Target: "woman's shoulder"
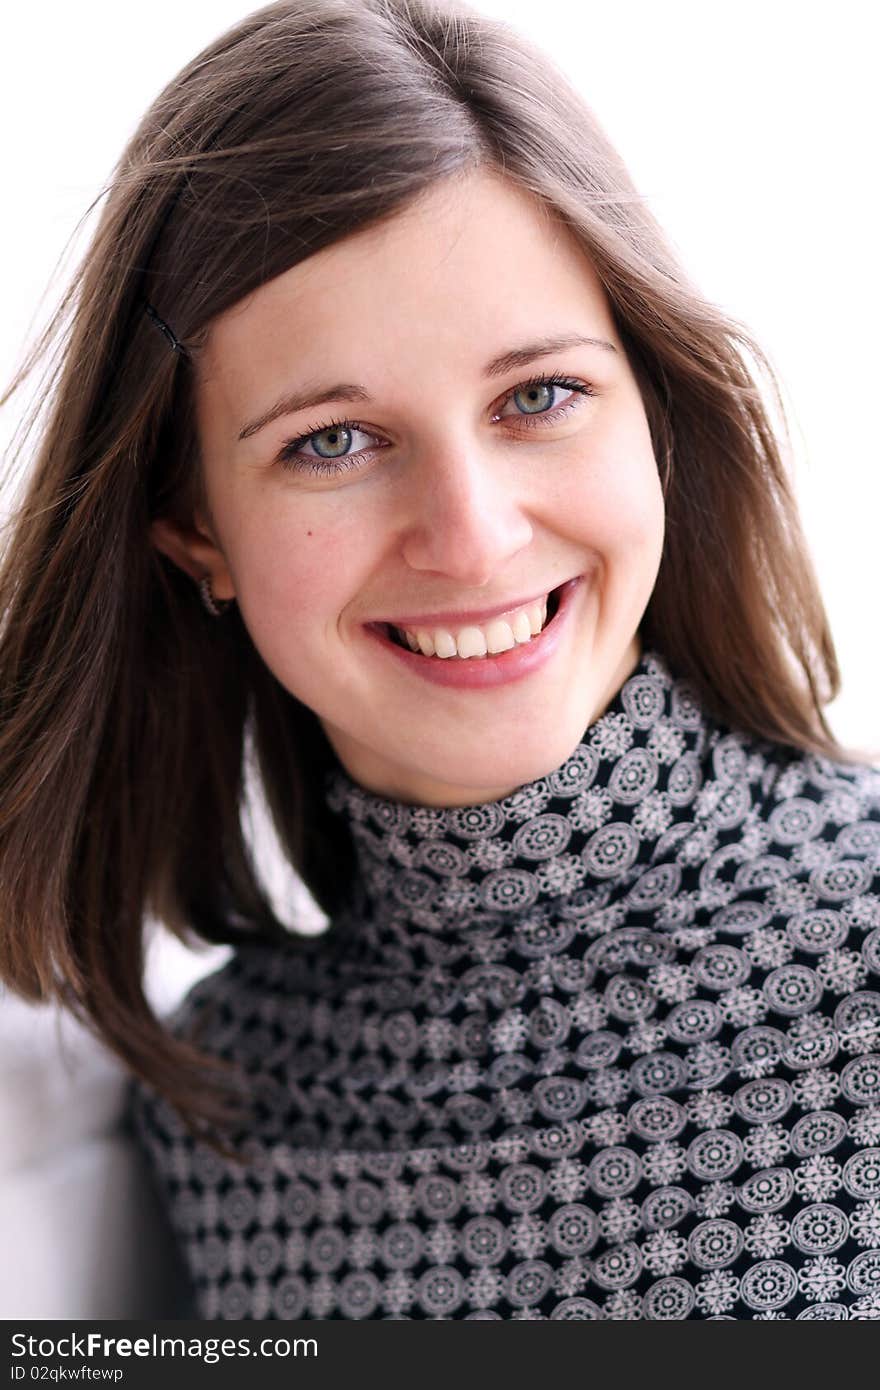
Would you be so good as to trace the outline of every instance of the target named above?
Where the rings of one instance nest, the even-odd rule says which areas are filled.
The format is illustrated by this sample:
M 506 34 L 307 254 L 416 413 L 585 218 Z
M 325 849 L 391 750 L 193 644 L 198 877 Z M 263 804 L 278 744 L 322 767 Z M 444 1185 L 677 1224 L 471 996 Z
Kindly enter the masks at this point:
M 880 768 L 867 761 L 848 762 L 726 730 L 715 743 L 704 766 L 705 778 L 696 798 L 693 826 L 702 835 L 698 848 L 701 903 L 710 913 L 713 932 L 724 929 L 740 916 L 744 932 L 748 922 L 771 926 L 797 938 L 801 919 L 831 922 L 831 916 L 864 932 L 880 926 Z M 712 913 L 711 885 L 717 888 L 719 915 Z
M 304 1045 L 311 1032 L 311 1012 L 316 997 L 331 987 L 332 973 L 327 961 L 329 932 L 307 937 L 291 934 L 290 941 L 256 939 L 237 945 L 220 966 L 199 978 L 162 1022 L 173 1038 L 197 1048 L 204 1057 L 230 1065 L 244 1079 L 267 1074 L 279 1064 L 289 1064 L 292 1047 Z M 135 1076 L 129 1085 L 129 1113 L 136 1133 L 155 1154 L 186 1142 L 180 1114 L 153 1085 Z
M 868 762 L 844 762 L 774 744 L 756 743 L 753 755 L 758 785 L 752 820 L 762 822 L 776 853 L 790 849 L 794 861 L 808 867 L 852 857 L 866 860 L 866 869 L 880 870 L 880 768 Z
M 836 759 L 753 734 L 724 724 L 711 725 L 703 752 L 691 756 L 694 767 L 699 766 L 699 789 L 693 801 L 695 819 L 721 825 L 726 814 L 730 830 L 764 824 L 778 849 L 805 844 L 810 841 L 834 842 L 839 850 L 857 838 L 854 831 L 840 832 L 859 823 L 880 823 L 880 762 Z M 877 847 L 875 830 L 864 837 L 864 848 Z
M 316 996 L 332 989 L 335 939 L 329 930 L 308 938 L 291 933 L 289 939 L 257 939 L 237 944 L 221 967 L 197 980 L 167 1019 L 167 1027 L 178 1039 L 194 1043 L 221 1059 L 239 1061 L 268 1056 L 280 1033 L 279 1020 L 283 1017 L 286 1038 L 297 1033 L 296 1019 Z

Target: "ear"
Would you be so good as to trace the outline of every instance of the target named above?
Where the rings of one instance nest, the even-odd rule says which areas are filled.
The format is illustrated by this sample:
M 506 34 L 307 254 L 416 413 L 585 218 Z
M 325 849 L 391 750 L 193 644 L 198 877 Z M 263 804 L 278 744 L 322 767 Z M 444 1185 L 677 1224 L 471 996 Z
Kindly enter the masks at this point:
M 152 544 L 198 582 L 206 575 L 210 575 L 212 592 L 217 600 L 235 597 L 234 583 L 223 553 L 213 536 L 211 529 L 201 517 L 197 516 L 193 524 L 182 523 L 166 518 L 155 519 L 150 525 L 150 536 Z

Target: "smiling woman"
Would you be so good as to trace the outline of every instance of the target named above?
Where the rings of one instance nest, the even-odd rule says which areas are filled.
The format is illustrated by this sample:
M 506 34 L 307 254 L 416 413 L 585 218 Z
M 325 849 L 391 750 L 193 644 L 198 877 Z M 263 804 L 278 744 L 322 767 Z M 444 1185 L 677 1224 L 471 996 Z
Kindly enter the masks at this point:
M 0 964 L 8 984 L 29 998 L 59 996 L 95 1028 L 133 1072 L 132 1118 L 158 1174 L 203 1318 L 875 1316 L 880 1129 L 880 773 L 833 739 L 822 710 L 840 685 L 834 648 L 763 394 L 774 380 L 757 343 L 694 290 L 589 110 L 548 62 L 501 24 L 427 0 L 284 0 L 252 15 L 193 60 L 155 101 L 121 158 L 96 237 L 54 328 L 69 326 L 33 472 L 3 564 Z M 250 738 L 284 853 L 330 919 L 321 937 L 301 938 L 278 922 L 242 831 L 244 751 Z M 141 932 L 147 911 L 179 934 L 230 944 L 230 963 L 195 987 L 173 1019 L 157 1020 L 143 997 Z M 51 872 L 33 849 L 50 842 Z

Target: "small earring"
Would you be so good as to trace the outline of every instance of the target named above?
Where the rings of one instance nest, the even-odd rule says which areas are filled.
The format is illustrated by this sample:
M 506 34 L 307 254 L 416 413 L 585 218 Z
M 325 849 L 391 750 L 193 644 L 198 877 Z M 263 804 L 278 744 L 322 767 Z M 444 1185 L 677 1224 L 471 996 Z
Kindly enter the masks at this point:
M 210 574 L 205 574 L 199 583 L 199 589 L 204 606 L 213 617 L 219 617 L 232 603 L 232 599 L 216 601 L 212 591 Z

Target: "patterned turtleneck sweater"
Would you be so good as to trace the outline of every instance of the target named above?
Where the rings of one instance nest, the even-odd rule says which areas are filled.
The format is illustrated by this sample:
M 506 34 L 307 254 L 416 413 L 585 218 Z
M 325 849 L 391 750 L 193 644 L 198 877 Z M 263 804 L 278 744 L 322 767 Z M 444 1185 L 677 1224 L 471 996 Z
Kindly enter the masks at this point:
M 135 1127 L 155 1166 L 203 1318 L 836 1319 L 880 1317 L 880 772 L 809 756 L 717 724 L 657 652 L 649 652 L 562 767 L 496 802 L 453 810 L 404 805 L 364 791 L 339 768 L 328 778 L 327 801 L 353 835 L 358 865 L 344 910 L 321 937 L 284 946 L 248 945 L 190 992 L 172 1027 L 242 1069 L 255 1102 L 255 1122 L 239 1139 L 245 1162 L 226 1159 L 191 1137 L 167 1102 L 139 1083 L 132 1092 Z

